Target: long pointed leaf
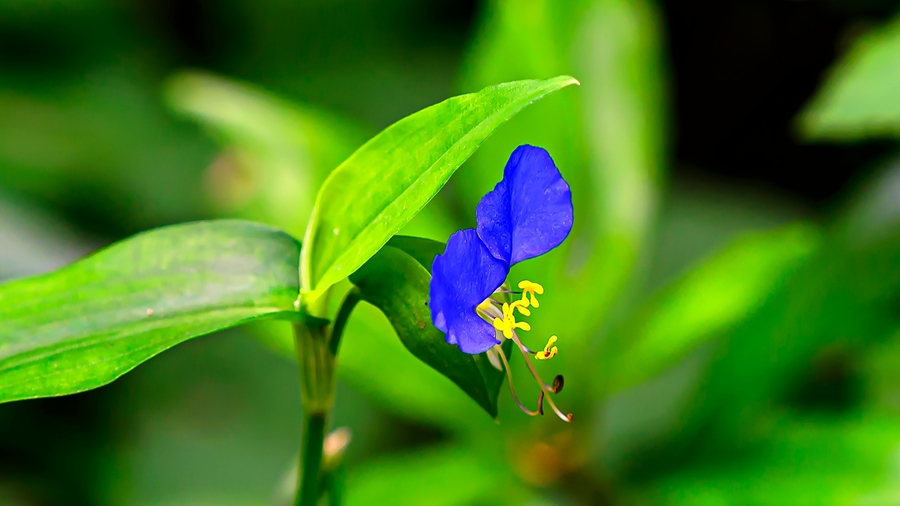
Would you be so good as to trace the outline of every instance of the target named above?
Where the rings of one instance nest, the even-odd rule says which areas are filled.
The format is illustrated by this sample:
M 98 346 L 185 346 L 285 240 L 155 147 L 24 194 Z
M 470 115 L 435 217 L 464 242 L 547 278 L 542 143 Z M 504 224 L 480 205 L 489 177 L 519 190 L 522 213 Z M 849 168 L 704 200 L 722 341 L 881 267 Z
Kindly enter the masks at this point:
M 366 143 L 331 174 L 320 191 L 305 235 L 301 266 L 304 291 L 312 298 L 357 270 L 425 206 L 447 181 L 453 173 L 496 128 L 535 100 L 577 82 L 573 77 L 562 76 L 551 79 L 520 81 L 492 86 L 479 92 L 455 97 L 420 111 L 397 122 Z
M 405 347 L 416 357 L 452 381 L 492 416 L 496 418 L 498 397 L 505 375 L 492 366 L 485 355 L 471 355 L 461 352 L 458 347 L 447 343 L 443 333 L 432 325 L 428 304 L 431 262 L 435 255 L 443 251 L 444 244 L 426 239 L 410 237 L 397 237 L 384 247 L 350 278 L 362 293 L 363 299 L 376 307 L 385 314 Z
M 225 220 L 171 226 L 142 233 L 50 274 L 0 285 L 0 402 L 75 393 L 107 384 L 151 357 L 188 339 L 263 317 L 279 315 L 291 310 L 299 290 L 298 262 L 300 245 L 293 237 L 272 228 L 250 222 Z

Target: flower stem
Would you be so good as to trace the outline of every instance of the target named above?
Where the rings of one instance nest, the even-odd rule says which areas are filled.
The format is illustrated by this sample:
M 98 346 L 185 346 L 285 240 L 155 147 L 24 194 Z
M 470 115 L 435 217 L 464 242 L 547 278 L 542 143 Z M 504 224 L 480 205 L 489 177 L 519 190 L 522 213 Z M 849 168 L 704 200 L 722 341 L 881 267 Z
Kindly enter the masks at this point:
M 320 484 L 322 476 L 323 444 L 334 402 L 336 357 L 343 332 L 352 310 L 361 299 L 359 291 L 354 288 L 347 295 L 342 303 L 333 326 L 323 318 L 327 312 L 324 307 L 301 307 L 301 313 L 306 316 L 293 324 L 295 345 L 298 360 L 301 383 L 301 397 L 304 416 L 303 421 L 299 473 L 299 486 L 294 506 L 316 506 L 321 495 Z
M 329 344 L 329 349 L 333 355 L 337 356 L 342 335 L 350 315 L 362 296 L 358 288 L 353 287 L 346 295 L 340 307 L 334 323 L 332 335 Z
M 300 309 L 304 317 L 293 324 L 295 347 L 298 359 L 303 417 L 299 471 L 299 488 L 295 502 L 295 506 L 314 506 L 318 503 L 320 474 L 324 439 L 329 417 L 334 403 L 335 380 L 334 376 L 335 358 L 329 348 L 330 329 L 329 322 L 319 316 L 324 316 L 325 310 L 321 307 L 310 308 L 305 306 Z
M 300 488 L 295 501 L 296 506 L 313 506 L 318 503 L 319 493 L 318 487 L 324 437 L 327 423 L 327 415 L 322 413 L 304 414 L 303 427 L 303 439 L 301 449 Z

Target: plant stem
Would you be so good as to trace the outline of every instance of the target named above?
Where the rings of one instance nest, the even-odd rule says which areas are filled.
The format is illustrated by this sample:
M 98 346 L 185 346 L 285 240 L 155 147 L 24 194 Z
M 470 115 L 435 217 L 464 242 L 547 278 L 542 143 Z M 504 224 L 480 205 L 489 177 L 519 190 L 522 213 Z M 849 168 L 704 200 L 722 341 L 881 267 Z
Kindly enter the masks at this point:
M 318 487 L 321 461 L 322 461 L 323 445 L 327 422 L 327 415 L 323 413 L 304 414 L 303 429 L 303 438 L 301 450 L 300 488 L 298 492 L 295 504 L 299 506 L 313 506 L 318 503 L 319 493 Z
M 344 504 L 345 473 L 342 463 L 326 474 L 326 481 L 325 486 L 328 496 L 328 506 L 340 506 Z
M 346 296 L 342 303 L 333 326 L 329 326 L 328 321 L 320 318 L 325 312 L 323 307 L 308 308 L 303 306 L 300 311 L 305 315 L 313 315 L 294 323 L 294 338 L 300 372 L 302 405 L 304 413 L 300 459 L 298 491 L 295 502 L 295 506 L 315 506 L 318 502 L 324 438 L 334 402 L 335 382 L 335 363 L 340 341 L 348 319 L 353 309 L 361 299 L 359 291 L 354 288 Z
M 335 320 L 332 334 L 329 345 L 330 352 L 336 356 L 338 352 L 341 339 L 343 332 L 350 315 L 357 304 L 361 299 L 361 294 L 358 288 L 354 287 L 347 294 L 343 300 Z
M 328 348 L 329 330 L 328 321 L 315 318 L 309 318 L 294 324 L 295 347 L 297 352 L 301 384 L 301 396 L 304 415 L 299 470 L 299 488 L 295 503 L 298 506 L 314 506 L 318 503 L 319 492 L 318 488 L 324 437 L 329 417 L 334 401 L 334 370 L 335 358 Z

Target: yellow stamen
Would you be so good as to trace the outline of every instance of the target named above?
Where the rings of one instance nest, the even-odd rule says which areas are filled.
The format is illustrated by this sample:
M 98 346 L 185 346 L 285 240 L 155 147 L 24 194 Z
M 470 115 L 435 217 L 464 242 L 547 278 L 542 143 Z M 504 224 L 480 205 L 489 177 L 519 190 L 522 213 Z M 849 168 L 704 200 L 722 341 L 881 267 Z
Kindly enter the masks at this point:
M 547 360 L 553 358 L 558 352 L 558 348 L 554 344 L 558 338 L 554 335 L 549 338 L 548 342 L 543 351 L 535 352 L 535 359 L 540 360 Z
M 496 329 L 502 331 L 504 337 L 508 339 L 512 337 L 515 329 L 520 329 L 524 331 L 528 331 L 531 330 L 531 326 L 526 322 L 516 322 L 514 311 L 518 308 L 521 312 L 521 307 L 518 300 L 511 305 L 508 303 L 504 303 L 502 307 L 503 319 L 494 317 L 493 324 Z
M 528 305 L 527 303 L 522 303 L 521 299 L 513 302 L 510 306 L 511 310 L 516 309 L 524 316 L 531 316 L 531 310 L 527 309 Z
M 544 293 L 544 289 L 542 285 L 527 280 L 523 280 L 517 286 L 523 291 L 521 300 L 526 307 L 530 304 L 532 306 L 536 308 L 539 307 L 539 303 L 536 297 L 536 294 L 541 295 Z M 528 299 L 530 294 L 530 300 Z

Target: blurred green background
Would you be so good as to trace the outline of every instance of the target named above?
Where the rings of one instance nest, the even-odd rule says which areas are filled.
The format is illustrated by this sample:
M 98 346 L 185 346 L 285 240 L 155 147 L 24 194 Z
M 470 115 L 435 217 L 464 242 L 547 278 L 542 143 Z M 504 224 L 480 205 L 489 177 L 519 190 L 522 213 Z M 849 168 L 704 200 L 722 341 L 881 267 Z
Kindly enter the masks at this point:
M 900 504 L 900 21 L 894 1 L 430 0 L 129 0 L 0 0 L 0 280 L 52 270 L 113 241 L 148 228 L 195 219 L 239 217 L 271 223 L 301 237 L 315 193 L 329 171 L 381 127 L 444 98 L 504 81 L 572 74 L 583 83 L 533 105 L 491 137 L 404 232 L 445 241 L 452 231 L 473 225 L 475 203 L 497 180 L 513 147 L 527 142 L 547 148 L 574 189 L 576 228 L 564 247 L 514 270 L 511 279 L 539 280 L 548 290 L 533 318 L 535 349 L 549 333 L 559 335 L 560 356 L 539 366 L 544 377 L 567 376 L 558 404 L 575 415 L 574 424 L 523 416 L 503 392 L 498 425 L 446 379 L 406 353 L 383 317 L 368 305 L 358 308 L 342 344 L 335 427 L 348 427 L 354 436 L 345 459 L 347 504 L 511 505 Z M 0 405 L 0 505 L 279 505 L 289 500 L 300 429 L 299 383 L 287 328 L 259 325 L 196 339 L 166 352 L 109 386 L 74 396 Z M 520 363 L 512 366 L 524 400 L 533 398 Z

